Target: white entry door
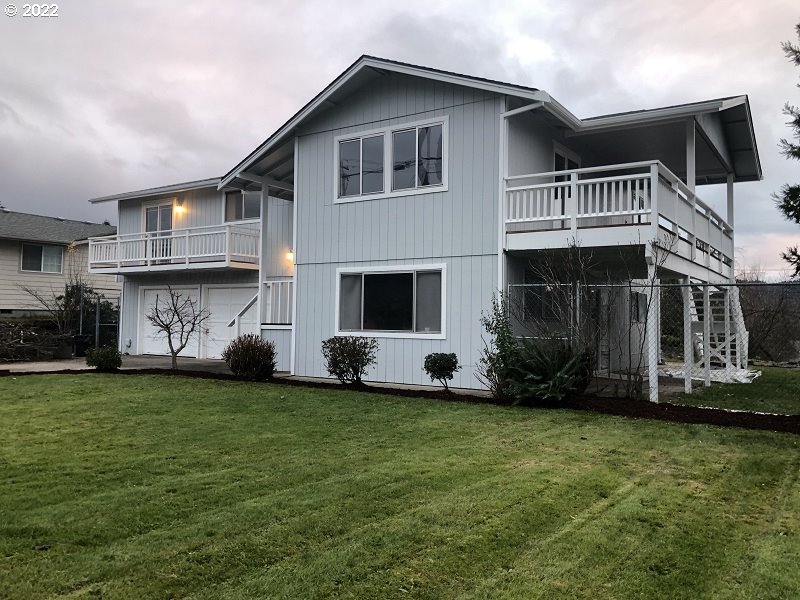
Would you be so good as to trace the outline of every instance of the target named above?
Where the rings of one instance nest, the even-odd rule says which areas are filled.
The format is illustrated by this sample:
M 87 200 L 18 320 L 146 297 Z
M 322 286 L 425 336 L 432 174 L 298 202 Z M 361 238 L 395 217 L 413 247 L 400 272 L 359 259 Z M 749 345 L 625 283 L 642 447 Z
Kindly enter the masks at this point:
M 236 335 L 236 326 L 228 327 L 228 324 L 243 307 L 257 294 L 257 286 L 247 287 L 208 287 L 204 289 L 205 305 L 210 313 L 210 317 L 206 324 L 207 329 L 206 344 L 206 358 L 220 358 L 225 347 Z M 240 319 L 240 333 L 258 333 L 257 304 L 254 304 Z
M 149 313 L 155 304 L 157 299 L 160 306 L 169 301 L 169 291 L 166 287 L 157 289 L 143 289 L 141 310 L 139 318 L 140 326 L 141 354 L 170 355 L 169 347 L 166 336 L 153 327 L 147 319 L 145 315 Z M 195 332 L 186 347 L 179 355 L 183 357 L 197 357 L 199 348 L 199 334 Z M 200 296 L 199 289 L 194 287 L 180 288 L 172 287 L 173 291 L 189 297 L 196 305 L 198 311 L 200 308 Z

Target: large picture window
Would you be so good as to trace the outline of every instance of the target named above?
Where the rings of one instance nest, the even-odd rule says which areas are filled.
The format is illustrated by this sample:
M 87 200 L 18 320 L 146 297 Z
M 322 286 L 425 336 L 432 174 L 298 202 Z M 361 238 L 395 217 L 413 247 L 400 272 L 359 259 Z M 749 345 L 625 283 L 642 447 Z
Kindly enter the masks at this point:
M 384 135 L 376 135 L 361 138 L 339 141 L 339 197 L 356 196 L 384 192 Z
M 48 273 L 62 273 L 63 253 L 63 248 L 59 246 L 32 244 L 24 243 L 22 246 L 22 254 L 21 269 L 24 271 L 30 271 Z
M 225 222 L 255 219 L 260 217 L 260 194 L 247 194 L 237 190 L 225 192 Z
M 442 332 L 442 291 L 443 283 L 442 270 L 425 270 L 421 269 L 383 272 L 341 273 L 339 285 L 339 330 L 343 332 L 383 332 L 437 334 Z
M 341 136 L 336 138 L 335 157 L 336 188 L 335 199 L 343 202 L 364 199 L 399 196 L 429 191 L 433 188 L 447 190 L 447 116 L 434 121 L 416 123 L 365 132 L 357 136 Z

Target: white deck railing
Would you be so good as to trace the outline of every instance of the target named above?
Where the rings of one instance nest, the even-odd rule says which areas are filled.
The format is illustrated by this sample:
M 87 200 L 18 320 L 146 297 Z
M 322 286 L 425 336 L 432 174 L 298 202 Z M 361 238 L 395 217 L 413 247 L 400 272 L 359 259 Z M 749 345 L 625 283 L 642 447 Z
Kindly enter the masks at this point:
M 733 252 L 732 228 L 716 212 L 703 202 L 675 175 L 657 160 L 561 171 L 511 176 L 506 178 L 505 207 L 506 232 L 510 234 L 558 230 L 577 230 L 587 228 L 629 226 L 652 224 L 654 235 L 657 230 L 670 232 L 674 243 L 670 251 L 726 274 L 731 269 Z
M 146 232 L 94 238 L 89 239 L 89 268 L 96 270 L 116 269 L 133 271 L 137 269 L 159 267 L 171 268 L 195 265 L 205 266 L 209 263 L 223 263 L 227 265 L 234 263 L 258 264 L 259 226 L 228 224 L 221 225 L 178 229 L 156 232 Z

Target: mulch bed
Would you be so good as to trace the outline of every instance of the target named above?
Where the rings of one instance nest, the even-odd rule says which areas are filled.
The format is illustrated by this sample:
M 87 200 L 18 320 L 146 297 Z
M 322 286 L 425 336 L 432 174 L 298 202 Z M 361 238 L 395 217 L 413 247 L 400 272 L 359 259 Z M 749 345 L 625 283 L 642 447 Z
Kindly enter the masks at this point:
M 704 408 L 666 403 L 655 403 L 626 399 L 591 396 L 583 396 L 559 403 L 541 403 L 530 406 L 535 409 L 561 410 L 568 409 L 625 417 L 693 424 L 702 424 L 800 434 L 800 415 L 778 415 L 728 411 L 716 408 Z M 500 404 L 491 398 L 484 396 L 428 390 L 399 389 L 372 384 L 355 387 L 347 387 L 331 382 L 315 382 L 278 378 L 269 383 L 282 385 L 324 389 L 350 389 L 364 392 L 411 398 L 426 398 L 469 403 Z M 229 374 L 186 370 L 142 369 L 127 369 L 116 372 L 121 375 L 146 375 L 179 376 L 230 381 L 241 381 L 239 377 Z M 0 377 L 35 375 L 91 374 L 97 371 L 73 370 L 16 373 L 0 370 Z

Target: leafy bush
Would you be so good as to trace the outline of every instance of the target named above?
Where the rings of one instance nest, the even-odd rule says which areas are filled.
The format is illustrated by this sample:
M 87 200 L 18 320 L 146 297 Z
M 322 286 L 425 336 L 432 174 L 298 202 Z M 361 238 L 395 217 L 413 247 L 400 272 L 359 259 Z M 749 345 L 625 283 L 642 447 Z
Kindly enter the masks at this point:
M 444 387 L 446 392 L 449 389 L 447 381 L 453 379 L 454 375 L 461 368 L 458 364 L 458 359 L 456 353 L 431 353 L 426 356 L 424 360 L 424 370 L 430 376 L 431 381 L 438 380 Z
M 86 364 L 91 367 L 95 367 L 96 370 L 102 372 L 113 372 L 119 369 L 122 363 L 121 354 L 115 347 L 107 347 L 92 348 L 86 351 Z
M 561 401 L 570 396 L 584 391 L 589 383 L 591 375 L 591 354 L 587 351 L 575 350 L 561 340 L 547 339 L 524 340 L 519 349 L 516 363 L 510 369 L 510 388 L 516 402 L 523 402 L 532 400 L 549 401 Z
M 492 305 L 490 311 L 481 315 L 481 324 L 490 338 L 488 342 L 484 339 L 484 347 L 479 360 L 476 375 L 489 389 L 493 397 L 499 401 L 509 401 L 514 397 L 511 388 L 511 370 L 517 362 L 519 353 L 519 345 L 513 334 L 505 297 L 500 294 L 492 299 Z
M 234 375 L 252 381 L 264 381 L 272 378 L 276 368 L 277 353 L 273 342 L 264 340 L 256 334 L 245 334 L 238 337 L 230 342 L 223 351 L 222 357 Z
M 366 374 L 368 367 L 375 363 L 378 344 L 377 339 L 366 337 L 344 336 L 338 336 L 322 341 L 322 353 L 326 363 L 326 368 L 329 374 L 336 377 L 342 384 L 361 384 L 362 377 Z

